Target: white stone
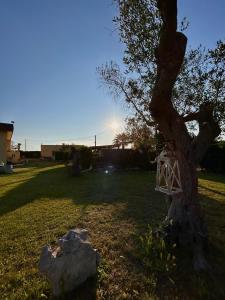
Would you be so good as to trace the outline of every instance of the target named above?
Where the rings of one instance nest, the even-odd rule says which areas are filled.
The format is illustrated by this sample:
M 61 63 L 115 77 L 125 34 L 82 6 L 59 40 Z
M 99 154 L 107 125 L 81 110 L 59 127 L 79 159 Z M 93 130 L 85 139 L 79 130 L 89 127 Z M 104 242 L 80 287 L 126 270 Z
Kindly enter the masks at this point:
M 96 249 L 93 249 L 90 243 L 87 239 L 88 230 L 80 229 L 75 229 L 68 232 L 68 233 L 58 240 L 58 247 L 55 249 L 53 249 L 49 246 L 45 246 L 42 250 L 39 264 L 39 268 L 40 272 L 46 276 L 50 282 L 52 287 L 52 291 L 54 296 L 59 296 L 65 293 L 72 291 L 77 287 L 84 282 L 90 277 L 96 276 L 98 261 L 99 263 L 99 255 Z

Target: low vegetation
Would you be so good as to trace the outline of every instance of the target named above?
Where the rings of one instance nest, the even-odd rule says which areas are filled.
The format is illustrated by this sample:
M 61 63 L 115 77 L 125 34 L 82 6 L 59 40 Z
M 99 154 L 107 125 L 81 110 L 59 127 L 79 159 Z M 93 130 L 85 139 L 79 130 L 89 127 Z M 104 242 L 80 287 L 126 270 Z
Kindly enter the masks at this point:
M 16 169 L 14 174 L 0 176 L 0 234 L 1 238 L 0 257 L 0 299 L 50 299 L 51 295 L 49 286 L 45 279 L 39 275 L 37 266 L 41 249 L 45 244 L 52 243 L 69 229 L 76 227 L 88 228 L 90 235 L 90 240 L 99 251 L 101 255 L 101 262 L 96 280 L 90 280 L 76 292 L 76 296 L 69 298 L 82 300 L 101 299 L 201 299 L 224 299 L 225 253 L 224 247 L 225 239 L 224 231 L 225 227 L 225 177 L 211 174 L 203 174 L 199 180 L 201 200 L 209 228 L 209 236 L 213 236 L 213 242 L 209 242 L 209 249 L 208 258 L 211 268 L 209 273 L 194 274 L 191 264 L 191 253 L 184 261 L 179 258 L 179 248 L 167 249 L 159 238 L 159 245 L 153 238 L 151 228 L 155 228 L 163 218 L 166 212 L 166 203 L 164 198 L 161 194 L 154 191 L 155 173 L 147 171 L 117 172 L 111 174 L 92 172 L 83 174 L 79 177 L 69 178 L 65 166 L 43 163 Z

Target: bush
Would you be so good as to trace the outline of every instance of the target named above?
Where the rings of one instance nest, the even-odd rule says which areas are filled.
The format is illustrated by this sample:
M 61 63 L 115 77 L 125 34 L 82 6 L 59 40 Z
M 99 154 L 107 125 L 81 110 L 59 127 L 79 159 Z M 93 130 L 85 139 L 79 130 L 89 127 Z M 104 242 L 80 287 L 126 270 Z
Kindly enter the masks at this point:
M 82 169 L 86 169 L 90 168 L 90 167 L 92 164 L 92 150 L 89 148 L 85 146 L 81 146 L 79 150 L 80 150 L 80 161 L 81 167 Z
M 216 172 L 221 173 L 225 173 L 225 143 L 224 141 L 220 141 L 213 144 L 209 147 L 200 165 L 201 167 L 206 169 L 208 171 Z
M 92 164 L 92 152 L 90 148 L 85 146 L 80 146 L 78 147 L 74 146 L 74 149 L 75 147 L 78 152 L 79 150 L 80 156 L 80 163 L 81 169 L 88 169 Z M 71 152 L 72 151 L 66 151 L 61 150 L 63 151 L 58 151 L 54 152 L 55 160 L 58 161 L 68 161 L 72 159 Z
M 65 151 L 55 151 L 54 153 L 54 157 L 56 161 L 65 161 L 69 160 L 70 153 Z

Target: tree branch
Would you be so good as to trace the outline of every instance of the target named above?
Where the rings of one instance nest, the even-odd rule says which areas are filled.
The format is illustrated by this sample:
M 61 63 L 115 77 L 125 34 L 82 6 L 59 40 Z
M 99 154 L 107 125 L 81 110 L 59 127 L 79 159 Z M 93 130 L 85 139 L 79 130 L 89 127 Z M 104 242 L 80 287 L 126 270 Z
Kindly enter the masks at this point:
M 149 120 L 144 114 L 141 109 L 139 109 L 137 104 L 136 104 L 134 100 L 128 93 L 125 86 L 125 80 L 121 74 L 119 69 L 117 65 L 116 65 L 111 62 L 111 66 L 107 64 L 104 68 L 98 68 L 98 71 L 104 83 L 114 90 L 115 93 L 116 91 L 118 95 L 122 92 L 125 96 L 127 102 L 132 104 L 137 113 L 139 114 L 142 119 L 147 125 L 151 127 L 156 125 L 156 123 L 152 121 Z
M 182 117 L 182 118 L 184 122 L 188 122 L 196 120 L 198 120 L 199 114 L 199 112 L 194 112 L 192 113 L 191 113 L 187 115 Z
M 151 127 L 156 125 L 157 124 L 153 121 L 148 120 L 143 113 L 138 107 L 131 97 L 128 94 L 123 85 L 120 86 L 122 87 L 120 87 L 128 101 L 127 102 L 131 103 L 137 112 L 141 117 L 146 124 Z

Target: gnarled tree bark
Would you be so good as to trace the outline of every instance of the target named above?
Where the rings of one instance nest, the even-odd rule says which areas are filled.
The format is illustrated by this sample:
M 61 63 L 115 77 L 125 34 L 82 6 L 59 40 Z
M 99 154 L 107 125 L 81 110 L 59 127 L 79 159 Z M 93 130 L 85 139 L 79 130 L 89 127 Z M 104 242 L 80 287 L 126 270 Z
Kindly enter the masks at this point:
M 182 33 L 177 31 L 177 0 L 158 0 L 158 7 L 163 23 L 161 30 L 159 46 L 155 53 L 157 64 L 157 78 L 155 84 L 149 109 L 154 120 L 159 126 L 159 130 L 163 135 L 166 142 L 174 145 L 174 150 L 179 163 L 181 175 L 181 183 L 183 192 L 173 196 L 168 213 L 168 218 L 173 221 L 169 231 L 170 236 L 179 243 L 183 245 L 191 245 L 194 255 L 194 266 L 197 271 L 208 267 L 203 253 L 204 244 L 207 239 L 207 230 L 203 218 L 198 198 L 198 186 L 196 168 L 202 158 L 207 147 L 215 138 L 220 132 L 219 126 L 213 118 L 213 108 L 206 105 L 200 108 L 200 112 L 184 117 L 180 116 L 173 106 L 172 99 L 172 91 L 184 59 L 187 41 L 186 36 Z M 195 119 L 199 124 L 199 133 L 197 137 L 193 139 L 188 133 L 185 122 Z

